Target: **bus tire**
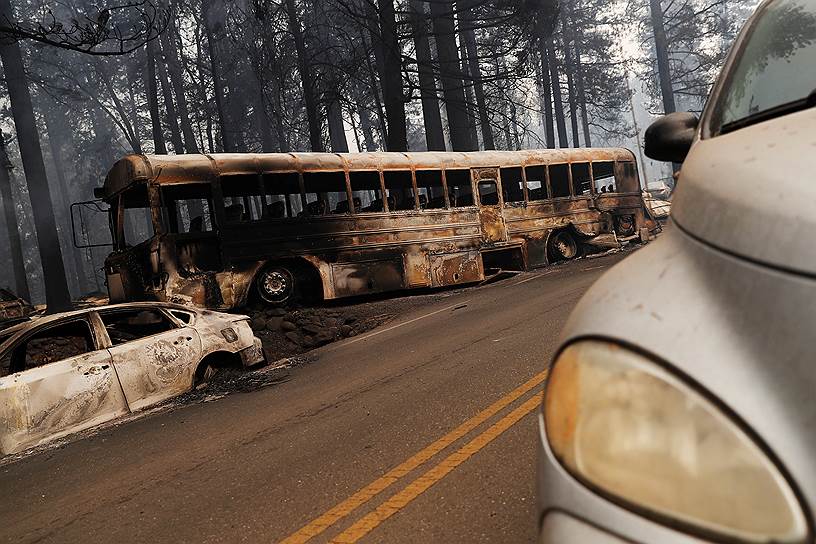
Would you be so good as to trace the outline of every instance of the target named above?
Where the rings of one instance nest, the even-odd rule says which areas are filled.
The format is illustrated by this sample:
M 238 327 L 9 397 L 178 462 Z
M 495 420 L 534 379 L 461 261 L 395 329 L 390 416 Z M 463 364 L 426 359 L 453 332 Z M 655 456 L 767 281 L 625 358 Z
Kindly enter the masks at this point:
M 551 234 L 548 244 L 549 248 L 550 258 L 555 261 L 564 260 L 570 260 L 578 256 L 579 252 L 579 247 L 577 242 L 570 232 L 564 230 L 560 230 Z
M 273 264 L 265 267 L 258 274 L 255 280 L 255 286 L 256 292 L 262 302 L 271 305 L 278 306 L 295 300 L 298 292 L 298 288 L 296 276 L 292 268 L 281 265 Z

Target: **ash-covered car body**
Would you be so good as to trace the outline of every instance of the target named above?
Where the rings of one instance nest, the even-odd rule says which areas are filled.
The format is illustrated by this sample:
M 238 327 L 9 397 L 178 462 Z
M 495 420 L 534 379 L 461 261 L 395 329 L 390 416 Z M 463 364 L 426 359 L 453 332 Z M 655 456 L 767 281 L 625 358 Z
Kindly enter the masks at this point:
M 253 334 L 246 316 L 221 313 L 172 304 L 147 302 L 104 306 L 50 315 L 9 328 L 0 335 L 0 453 L 8 454 L 91 427 L 188 391 L 206 375 L 209 369 L 233 359 L 244 366 L 252 366 L 264 362 L 264 356 L 260 341 Z
M 812 346 L 816 320 L 816 244 L 812 243 L 816 189 L 810 162 L 816 147 L 816 8 L 812 0 L 768 0 L 761 5 L 738 38 L 699 122 L 691 114 L 672 114 L 657 121 L 646 133 L 646 151 L 652 158 L 683 163 L 672 205 L 672 226 L 658 240 L 608 271 L 587 293 L 568 320 L 549 376 L 539 421 L 539 531 L 541 543 L 595 542 L 604 544 L 813 543 L 816 512 L 816 370 Z

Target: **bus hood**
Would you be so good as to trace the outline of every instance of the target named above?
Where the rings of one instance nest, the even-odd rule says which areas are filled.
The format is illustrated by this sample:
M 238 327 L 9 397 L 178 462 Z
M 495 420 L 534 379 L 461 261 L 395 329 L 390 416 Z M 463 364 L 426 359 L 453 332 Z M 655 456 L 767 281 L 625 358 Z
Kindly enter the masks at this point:
M 690 234 L 720 249 L 770 266 L 808 275 L 816 274 L 816 245 L 812 238 L 816 228 L 816 215 L 813 211 L 816 200 L 816 177 L 813 166 L 816 155 L 816 108 L 784 116 L 712 138 L 697 140 L 683 165 L 672 205 L 672 216 L 677 225 Z

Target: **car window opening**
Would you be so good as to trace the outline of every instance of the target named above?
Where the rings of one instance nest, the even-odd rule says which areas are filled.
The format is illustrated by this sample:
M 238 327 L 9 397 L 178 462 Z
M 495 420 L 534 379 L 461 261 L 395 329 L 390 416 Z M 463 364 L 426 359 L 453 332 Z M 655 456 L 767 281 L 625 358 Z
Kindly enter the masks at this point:
M 104 324 L 112 344 L 114 346 L 165 332 L 175 328 L 171 321 L 158 310 L 150 309 L 136 309 L 127 311 L 104 312 L 99 314 Z
M 29 337 L 4 356 L 0 363 L 0 375 L 11 374 L 38 367 L 93 352 L 96 348 L 90 326 L 86 320 L 81 319 L 46 328 Z

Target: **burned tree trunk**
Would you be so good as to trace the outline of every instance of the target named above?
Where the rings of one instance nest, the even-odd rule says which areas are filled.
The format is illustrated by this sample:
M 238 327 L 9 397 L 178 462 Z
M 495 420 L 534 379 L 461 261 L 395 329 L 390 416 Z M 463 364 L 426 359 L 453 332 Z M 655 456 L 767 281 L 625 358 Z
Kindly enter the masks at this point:
M 563 43 L 565 58 L 565 71 L 567 75 L 567 84 L 569 109 L 573 147 L 578 148 L 580 145 L 577 112 L 577 94 L 573 75 L 574 69 L 571 52 L 571 47 L 569 37 L 569 30 L 565 19 L 563 26 L 563 30 L 564 34 Z
M 552 95 L 549 62 L 545 44 L 543 40 L 539 42 L 539 57 L 540 67 L 538 75 L 538 79 L 540 83 L 540 98 L 543 109 L 543 121 L 545 132 L 545 136 L 547 147 L 551 149 L 555 149 L 555 135 L 553 123 Z
M 379 35 L 375 36 L 374 48 L 380 50 L 382 61 L 379 75 L 381 84 L 387 125 L 386 147 L 388 151 L 408 151 L 406 118 L 405 111 L 405 101 L 402 85 L 402 65 L 397 33 L 396 15 L 393 0 L 380 0 L 378 4 L 377 15 L 379 22 Z
M 146 44 L 147 60 L 147 66 L 145 90 L 146 91 L 150 114 L 152 129 L 152 135 L 154 142 L 154 152 L 157 154 L 167 154 L 167 150 L 165 145 L 161 123 L 158 100 L 158 93 L 156 81 L 156 72 L 154 48 L 153 42 L 151 41 Z
M 468 61 L 468 57 L 464 40 L 460 40 L 460 48 L 461 70 L 463 77 L 463 81 L 465 93 L 466 106 L 468 113 L 468 127 L 473 150 L 479 150 L 479 139 L 477 127 L 477 110 L 473 93 L 473 79 L 469 71 Z
M 469 151 L 474 150 L 473 144 L 469 130 L 469 115 L 467 109 L 460 61 L 455 39 L 455 27 L 453 15 L 453 1 L 433 0 L 430 4 L 434 33 L 436 41 L 440 75 L 450 134 L 451 144 L 453 151 Z
M 664 111 L 666 114 L 675 112 L 676 108 L 668 54 L 668 43 L 665 31 L 662 5 L 660 0 L 650 0 L 651 21 L 652 21 L 659 81 Z
M 570 1 L 566 3 L 567 14 L 566 14 L 565 27 L 568 23 L 571 29 L 572 43 L 574 47 L 574 60 L 575 68 L 574 81 L 577 97 L 577 101 L 581 116 L 581 127 L 584 138 L 584 146 L 591 147 L 591 138 L 589 126 L 585 88 L 585 81 L 583 65 L 581 44 L 583 39 L 580 28 L 575 26 L 575 20 L 573 7 L 573 3 Z M 569 45 L 565 45 L 565 52 L 570 53 Z
M 42 152 L 20 47 L 17 42 L 0 42 L 0 56 L 3 66 L 24 169 L 29 190 L 43 272 L 47 306 L 50 312 L 64 311 L 72 306 L 62 256 Z M 9 0 L 0 0 L 0 19 L 13 21 L 13 13 Z
M 380 142 L 386 142 L 388 132 L 386 124 L 386 119 L 382 103 L 378 78 L 378 74 L 385 72 L 384 60 L 381 48 L 374 46 L 370 46 L 364 33 L 361 33 L 361 40 L 364 45 L 366 51 L 372 51 L 374 55 L 374 60 L 376 64 L 376 70 L 371 61 L 371 54 L 366 54 L 366 61 L 372 95 L 375 103 L 375 109 L 381 134 Z M 376 36 L 372 36 L 372 42 L 376 42 Z
M 487 106 L 478 53 L 475 31 L 471 14 L 475 6 L 473 0 L 468 0 L 463 3 L 460 18 L 460 37 L 465 43 L 467 55 L 468 69 L 473 85 L 479 121 L 484 148 L 488 150 L 495 149 L 494 137 Z
M 412 27 L 415 47 L 420 89 L 420 95 L 422 106 L 427 150 L 432 151 L 446 151 L 443 125 L 439 105 L 436 80 L 433 72 L 433 68 L 430 44 L 428 34 L 428 23 L 423 0 L 411 0 L 410 6 Z
M 307 116 L 311 149 L 314 153 L 324 151 L 322 136 L 322 127 L 319 116 L 317 98 L 315 92 L 310 63 L 308 58 L 302 29 L 298 17 L 296 5 L 294 0 L 286 0 L 286 10 L 289 30 L 293 37 L 296 51 L 298 71 L 300 76 Z
M 342 114 L 342 110 L 339 98 L 332 93 L 327 106 L 327 113 L 330 141 L 333 153 L 348 153 L 349 151 Z
M 254 78 L 258 89 L 254 96 L 254 107 L 253 107 L 256 125 L 261 138 L 262 151 L 265 153 L 278 152 L 280 149 L 272 130 L 266 110 L 266 103 L 263 85 L 253 69 Z
M 222 79 L 218 51 L 218 39 L 223 18 L 223 14 L 215 12 L 211 0 L 203 0 L 202 6 L 207 46 L 214 91 L 214 97 L 218 119 L 218 125 L 221 135 L 222 147 L 225 152 L 234 152 L 235 148 L 230 134 L 226 127 L 225 100 L 224 84 Z
M 141 130 L 140 121 L 135 89 L 137 84 L 138 75 L 136 72 L 139 63 L 132 63 L 126 70 L 128 81 L 128 96 L 130 103 L 129 117 L 132 137 L 128 137 L 133 153 L 142 154 L 141 141 Z
M 166 61 L 163 60 L 161 55 L 159 55 L 157 64 L 159 80 L 165 108 L 167 121 L 171 134 L 171 142 L 175 153 L 180 154 L 184 153 L 184 146 L 182 142 L 181 132 L 178 120 L 178 116 L 169 81 L 166 68 Z
M 245 67 L 242 63 L 236 62 L 226 73 L 226 80 L 228 85 L 227 104 L 228 115 L 225 124 L 229 132 L 233 151 L 238 152 L 247 152 L 247 147 L 244 128 L 247 124 L 246 116 L 248 108 L 243 82 L 248 79 L 244 71 Z
M 57 177 L 56 193 L 57 202 L 66 207 L 70 201 L 67 182 L 65 178 L 62 155 L 59 143 L 59 136 L 56 123 L 50 108 L 46 107 L 41 110 L 45 122 L 51 156 Z M 80 252 L 71 247 L 73 243 L 66 243 L 70 254 L 80 294 L 84 295 L 91 291 Z M 63 225 L 67 226 L 70 221 L 67 208 L 58 213 L 63 219 Z
M 199 150 L 189 116 L 187 99 L 184 90 L 183 76 L 178 48 L 176 44 L 177 33 L 176 20 L 174 15 L 168 29 L 161 34 L 161 42 L 167 65 L 167 69 L 176 99 L 180 125 L 184 140 L 184 148 L 187 153 L 198 153 Z
M 576 84 L 578 97 L 581 113 L 581 122 L 584 139 L 584 143 L 587 148 L 592 146 L 588 119 L 587 104 L 585 90 L 585 82 L 583 66 L 581 58 L 581 50 L 577 39 L 575 42 L 576 66 L 577 73 L 576 76 Z
M 546 49 L 550 71 L 553 100 L 553 108 L 555 116 L 559 143 L 559 147 L 569 147 L 567 135 L 563 104 L 558 66 L 558 62 L 552 42 L 549 42 Z
M 18 222 L 11 188 L 12 178 L 12 166 L 5 147 L 5 138 L 0 130 L 0 197 L 2 201 L 5 221 L 9 242 L 11 257 L 11 264 L 15 285 L 16 294 L 23 299 L 30 301 L 31 297 L 28 286 Z

